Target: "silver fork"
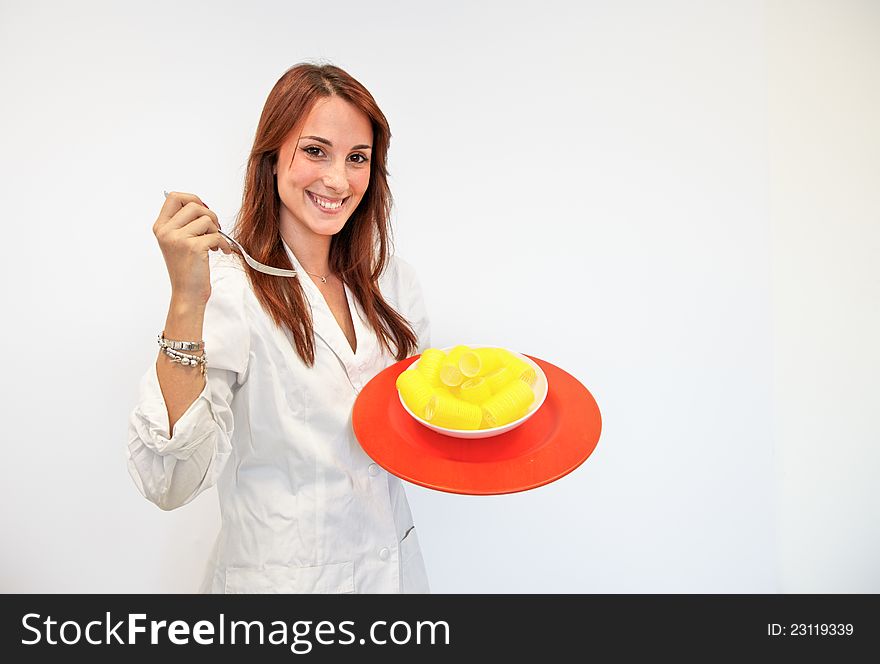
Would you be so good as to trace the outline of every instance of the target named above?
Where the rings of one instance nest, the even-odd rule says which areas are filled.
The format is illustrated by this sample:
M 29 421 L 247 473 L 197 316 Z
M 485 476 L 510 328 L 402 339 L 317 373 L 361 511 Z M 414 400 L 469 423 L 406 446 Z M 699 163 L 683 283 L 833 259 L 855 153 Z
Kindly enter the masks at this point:
M 237 249 L 246 262 L 254 269 L 262 273 L 276 276 L 293 277 L 297 276 L 296 270 L 279 268 L 274 267 L 263 264 L 249 256 L 242 246 L 236 241 L 220 230 L 216 231 L 229 242 L 233 247 Z M 164 191 L 165 198 L 170 192 Z

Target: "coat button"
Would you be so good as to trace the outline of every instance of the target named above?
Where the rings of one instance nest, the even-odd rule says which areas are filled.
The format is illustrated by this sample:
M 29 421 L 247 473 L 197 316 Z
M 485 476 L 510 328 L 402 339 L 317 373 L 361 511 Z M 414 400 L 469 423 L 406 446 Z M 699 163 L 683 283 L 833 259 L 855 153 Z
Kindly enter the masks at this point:
M 373 463 L 368 466 L 368 471 L 370 475 L 376 477 L 379 473 L 379 467 L 377 464 Z
M 384 561 L 388 560 L 390 556 L 390 552 L 388 548 L 383 547 L 378 553 L 379 557 Z

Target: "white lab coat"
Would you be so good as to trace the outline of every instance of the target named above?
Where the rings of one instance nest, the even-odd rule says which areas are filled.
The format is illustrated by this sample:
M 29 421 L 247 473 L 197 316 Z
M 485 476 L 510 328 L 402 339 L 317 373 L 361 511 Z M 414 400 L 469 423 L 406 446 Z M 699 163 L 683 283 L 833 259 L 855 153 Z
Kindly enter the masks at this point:
M 285 244 L 311 307 L 315 333 L 315 365 L 308 368 L 295 352 L 289 332 L 282 332 L 265 312 L 250 287 L 239 256 L 210 252 L 212 294 L 206 307 L 203 332 L 208 360 L 206 387 L 168 435 L 168 415 L 153 362 L 141 381 L 139 401 L 129 420 L 128 469 L 140 492 L 165 511 L 185 505 L 210 486 L 217 486 L 223 522 L 199 592 L 225 593 L 368 593 L 429 592 L 422 555 L 402 482 L 373 462 L 358 444 L 352 429 L 352 408 L 357 394 L 373 376 L 396 361 L 379 343 L 358 303 L 345 287 L 357 337 L 355 354 L 322 295 Z M 385 299 L 414 326 L 421 352 L 430 345 L 428 317 L 415 271 L 406 261 L 393 256 L 378 283 Z

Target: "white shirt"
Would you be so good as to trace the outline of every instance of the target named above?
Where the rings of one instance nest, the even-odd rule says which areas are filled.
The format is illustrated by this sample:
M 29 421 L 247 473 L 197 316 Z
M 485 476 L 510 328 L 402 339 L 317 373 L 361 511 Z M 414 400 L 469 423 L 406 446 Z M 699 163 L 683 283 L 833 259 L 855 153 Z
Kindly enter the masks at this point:
M 166 511 L 185 505 L 208 487 L 217 484 L 222 524 L 200 591 L 215 593 L 373 593 L 429 592 L 421 551 L 402 482 L 371 461 L 353 434 L 351 415 L 356 396 L 371 378 L 396 361 L 379 343 L 359 305 L 345 286 L 357 340 L 354 353 L 322 294 L 285 244 L 312 311 L 315 336 L 315 365 L 309 368 L 295 352 L 290 332 L 280 330 L 257 301 L 238 255 L 209 252 L 212 292 L 205 311 L 203 333 L 207 358 L 206 387 L 168 434 L 168 414 L 153 362 L 141 381 L 139 401 L 129 419 L 128 469 L 141 494 Z M 416 272 L 406 261 L 394 256 L 378 281 L 385 300 L 413 325 L 421 352 L 430 345 L 429 322 Z

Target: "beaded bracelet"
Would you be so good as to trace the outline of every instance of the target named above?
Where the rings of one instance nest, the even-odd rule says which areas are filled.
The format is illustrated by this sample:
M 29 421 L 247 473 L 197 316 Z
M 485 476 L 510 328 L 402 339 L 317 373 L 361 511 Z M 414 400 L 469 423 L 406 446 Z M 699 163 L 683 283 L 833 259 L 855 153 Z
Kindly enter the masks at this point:
M 202 356 L 196 356 L 181 352 L 172 348 L 161 334 L 158 341 L 163 352 L 174 362 L 187 366 L 200 366 L 201 375 L 206 375 L 207 355 L 204 351 Z M 194 342 L 177 342 L 180 343 L 196 343 Z M 199 345 L 203 347 L 203 341 Z

